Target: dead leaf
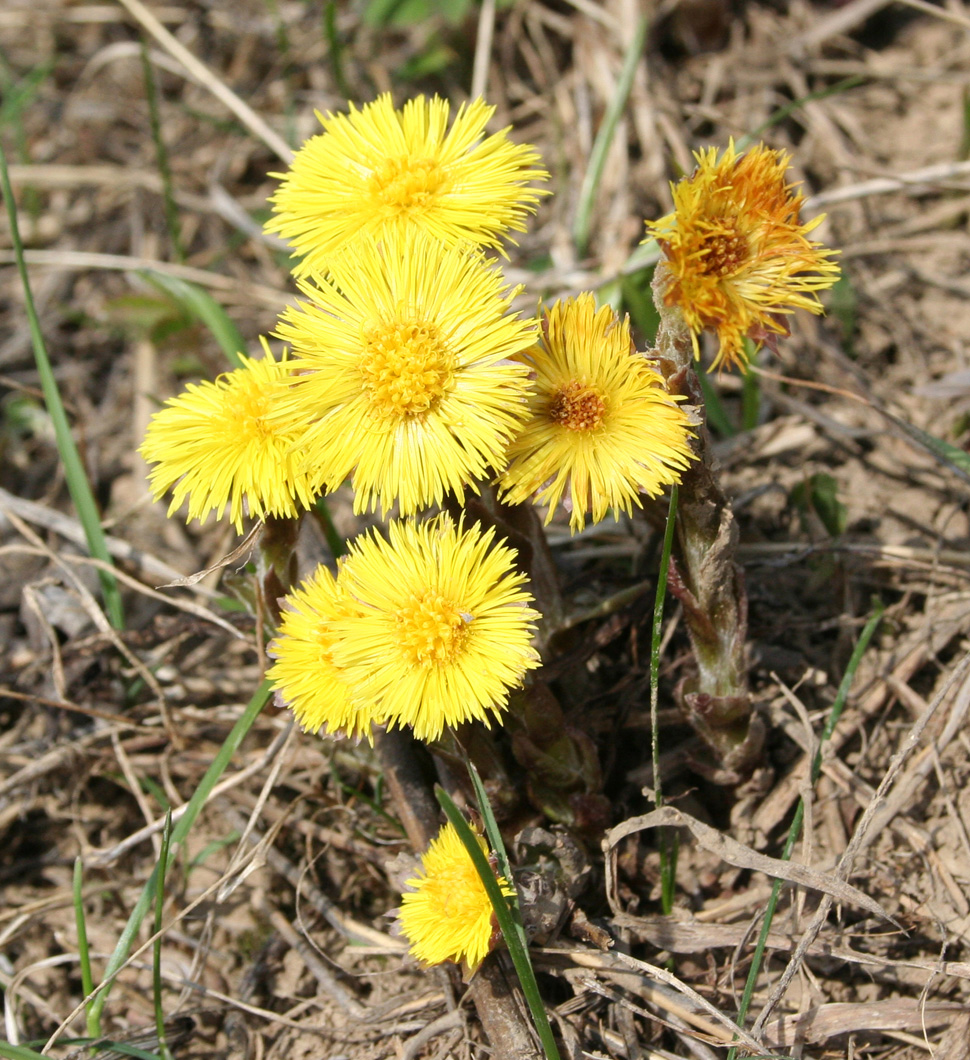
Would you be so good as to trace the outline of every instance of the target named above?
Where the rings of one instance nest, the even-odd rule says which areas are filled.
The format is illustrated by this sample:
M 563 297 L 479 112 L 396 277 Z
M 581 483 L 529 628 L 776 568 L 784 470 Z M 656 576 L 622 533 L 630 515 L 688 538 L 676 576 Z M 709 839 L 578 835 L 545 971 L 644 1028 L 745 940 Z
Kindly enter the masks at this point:
M 826 893 L 841 901 L 858 906 L 877 916 L 896 923 L 873 899 L 848 883 L 831 875 L 794 862 L 770 857 L 757 852 L 672 806 L 665 806 L 645 815 L 629 819 L 611 830 L 604 841 L 603 849 L 608 855 L 613 846 L 627 836 L 646 829 L 667 826 L 687 827 L 701 846 L 732 866 L 763 872 L 770 876 Z

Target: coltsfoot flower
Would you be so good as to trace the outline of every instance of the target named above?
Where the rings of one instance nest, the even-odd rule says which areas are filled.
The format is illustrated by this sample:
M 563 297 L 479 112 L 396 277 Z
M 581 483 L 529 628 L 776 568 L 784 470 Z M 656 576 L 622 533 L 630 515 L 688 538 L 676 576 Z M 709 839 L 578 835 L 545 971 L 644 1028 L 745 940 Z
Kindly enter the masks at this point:
M 374 532 L 354 541 L 339 576 L 341 586 L 359 607 L 341 622 L 341 634 L 331 649 L 333 660 L 357 695 L 371 703 L 388 726 L 411 726 L 418 739 L 437 740 L 444 728 L 477 718 L 487 724 L 506 707 L 509 693 L 539 661 L 531 642 L 537 613 L 528 606 L 533 600 L 523 586 L 526 577 L 514 569 L 515 551 L 494 541 L 494 527 L 483 532 L 477 525 L 465 527 L 444 514 L 421 524 L 410 520 L 391 522 L 386 540 Z
M 346 619 L 359 610 L 354 602 L 341 588 L 329 570 L 322 564 L 301 586 L 287 595 L 282 608 L 282 618 L 277 637 L 269 647 L 274 660 L 266 676 L 275 684 L 278 700 L 291 709 L 302 729 L 315 733 L 324 728 L 327 733 L 372 739 L 371 726 L 381 720 L 372 702 L 356 695 L 344 672 L 333 660 L 333 646 L 342 634 Z
M 188 385 L 184 393 L 167 401 L 164 408 L 152 416 L 140 452 L 148 463 L 156 465 L 149 474 L 150 487 L 156 500 L 171 488 L 170 516 L 188 498 L 188 519 L 197 518 L 204 523 L 211 510 L 222 516 L 228 504 L 230 520 L 241 534 L 244 513 L 261 519 L 267 516 L 292 517 L 313 505 L 319 486 L 300 464 L 294 448 L 299 436 L 298 425 L 283 425 L 269 416 L 277 401 L 286 394 L 290 367 L 288 360 L 276 361 L 266 348 L 262 360 L 243 358 L 244 367 L 224 374 L 214 381 Z
M 787 153 L 760 145 L 739 156 L 732 141 L 719 159 L 716 147 L 696 152 L 697 165 L 693 174 L 672 186 L 674 212 L 646 226 L 648 235 L 658 241 L 666 258 L 670 278 L 663 292 L 665 304 L 679 307 L 691 331 L 695 353 L 699 357 L 698 334 L 708 328 L 716 333 L 720 347 L 711 368 L 746 364 L 745 336 L 759 345 L 789 333 L 785 317 L 798 308 L 821 314 L 817 291 L 833 286 L 840 273 L 831 251 L 806 237 L 824 220 L 822 215 L 802 225 L 799 216 L 804 196 L 784 178 L 791 159 Z
M 463 962 L 473 971 L 489 951 L 493 933 L 493 910 L 483 883 L 470 856 L 453 825 L 448 822 L 421 858 L 421 867 L 416 876 L 407 881 L 407 886 L 414 889 L 403 893 L 399 915 L 400 927 L 410 943 L 410 952 L 424 964 L 433 965 L 448 961 Z M 497 880 L 504 895 L 511 896 L 515 891 L 503 876 Z M 477 836 L 481 848 L 487 855 L 488 851 L 484 838 Z
M 518 504 L 532 497 L 535 503 L 548 504 L 547 524 L 560 502 L 570 510 L 571 529 L 582 530 L 589 512 L 594 523 L 603 520 L 609 509 L 630 511 L 642 492 L 654 497 L 680 478 L 691 459 L 689 417 L 664 385 L 663 377 L 633 346 L 628 322 L 606 305 L 597 311 L 593 294 L 583 293 L 576 298 L 557 302 L 542 315 L 542 340 L 520 357 L 535 372 L 535 393 L 530 399 L 530 418 L 508 448 L 509 465 L 501 479 L 505 501 Z
M 314 285 L 300 284 L 307 301 L 284 312 L 277 331 L 294 344 L 292 387 L 279 407 L 281 420 L 299 433 L 304 468 L 312 478 L 321 477 L 334 489 L 353 471 L 356 510 L 388 508 L 396 502 L 404 516 L 441 501 L 447 491 L 462 499 L 464 489 L 502 465 L 506 445 L 527 414 L 528 368 L 509 359 L 535 342 L 535 324 L 506 314 L 512 296 L 498 271 L 488 266 L 479 251 L 468 248 L 447 248 L 421 231 L 388 232 L 380 242 L 367 238 L 332 261 L 330 271 Z
M 524 230 L 524 217 L 533 210 L 540 193 L 527 186 L 530 181 L 548 179 L 537 152 L 530 145 L 515 145 L 507 137 L 508 130 L 484 137 L 485 127 L 496 109 L 479 99 L 460 107 L 449 130 L 449 101 L 419 96 L 395 111 L 389 93 L 358 110 L 351 103 L 349 115 L 317 114 L 325 131 L 309 139 L 296 155 L 282 183 L 271 200 L 277 215 L 266 227 L 289 240 L 302 259 L 293 270 L 300 278 L 326 269 L 333 254 L 362 234 L 379 235 L 414 225 L 451 246 L 465 241 L 496 248 L 503 233 Z

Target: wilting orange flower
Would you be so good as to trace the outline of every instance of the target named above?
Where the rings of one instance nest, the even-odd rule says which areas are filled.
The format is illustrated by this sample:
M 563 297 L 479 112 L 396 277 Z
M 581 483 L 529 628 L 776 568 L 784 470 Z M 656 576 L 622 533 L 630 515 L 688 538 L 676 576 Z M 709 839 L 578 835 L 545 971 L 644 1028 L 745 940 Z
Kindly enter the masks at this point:
M 679 306 L 692 333 L 695 355 L 699 355 L 697 335 L 707 328 L 716 332 L 720 346 L 711 368 L 746 364 L 745 336 L 759 345 L 789 333 L 785 317 L 798 307 L 821 314 L 817 291 L 833 286 L 839 275 L 839 266 L 831 259 L 834 252 L 807 238 L 823 219 L 822 215 L 802 225 L 798 216 L 805 196 L 784 178 L 791 159 L 787 153 L 760 145 L 739 156 L 732 141 L 719 160 L 716 147 L 696 152 L 698 165 L 693 174 L 672 186 L 674 212 L 646 225 L 648 236 L 656 239 L 664 252 L 669 275 L 663 294 L 666 306 Z

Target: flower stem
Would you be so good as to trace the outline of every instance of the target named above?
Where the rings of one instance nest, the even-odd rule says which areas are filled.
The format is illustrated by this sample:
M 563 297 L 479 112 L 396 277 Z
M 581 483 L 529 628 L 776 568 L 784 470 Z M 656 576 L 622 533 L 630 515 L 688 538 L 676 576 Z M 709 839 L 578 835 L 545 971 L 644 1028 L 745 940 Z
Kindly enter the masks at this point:
M 681 480 L 675 541 L 669 575 L 669 590 L 682 604 L 698 673 L 681 681 L 677 691 L 678 702 L 695 730 L 702 737 L 714 759 L 709 770 L 714 779 L 727 783 L 736 782 L 749 772 L 759 758 L 765 729 L 754 709 L 747 678 L 747 598 L 743 574 L 736 560 L 738 533 L 731 506 L 721 487 L 706 425 L 702 423 L 697 430 L 694 461 Z M 665 305 L 662 293 L 669 277 L 662 262 L 654 275 L 654 298 L 661 318 L 656 340 L 658 363 L 672 393 L 682 395 L 701 410 L 704 406 L 700 382 L 695 367 L 691 335 L 678 308 Z

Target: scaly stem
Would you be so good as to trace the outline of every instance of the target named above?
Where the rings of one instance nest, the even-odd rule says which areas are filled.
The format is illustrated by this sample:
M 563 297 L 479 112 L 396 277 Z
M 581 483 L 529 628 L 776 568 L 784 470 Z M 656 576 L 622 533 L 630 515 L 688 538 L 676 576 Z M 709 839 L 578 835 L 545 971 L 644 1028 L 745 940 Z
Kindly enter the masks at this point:
M 757 762 L 764 736 L 763 722 L 754 712 L 746 674 L 747 599 L 742 571 L 735 560 L 739 532 L 728 500 L 720 486 L 708 431 L 703 423 L 697 429 L 694 461 L 681 480 L 675 545 L 670 567 L 669 588 L 681 603 L 697 666 L 697 675 L 683 680 L 677 690 L 678 703 L 715 758 L 712 774 L 724 783 L 740 780 Z M 657 361 L 672 393 L 684 395 L 693 406 L 704 407 L 690 333 L 678 308 L 665 306 L 662 293 L 667 281 L 666 265 L 659 264 L 654 278 L 654 297 L 661 319 L 657 337 Z

